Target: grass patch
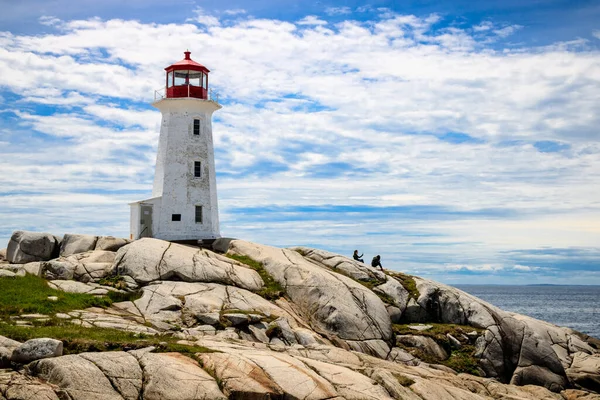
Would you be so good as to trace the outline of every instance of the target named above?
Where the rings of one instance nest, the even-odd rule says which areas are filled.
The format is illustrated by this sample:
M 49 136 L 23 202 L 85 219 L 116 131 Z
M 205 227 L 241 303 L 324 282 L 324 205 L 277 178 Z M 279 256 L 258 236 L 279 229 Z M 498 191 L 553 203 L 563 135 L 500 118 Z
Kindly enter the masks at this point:
M 474 356 L 476 350 L 474 346 L 468 345 L 463 345 L 460 349 L 453 351 L 449 358 L 440 363 L 460 373 L 467 373 L 473 375 L 480 376 L 478 361 Z
M 418 324 L 393 324 L 393 330 L 396 335 L 410 335 L 430 337 L 440 344 L 445 347 L 450 345 L 448 337 L 445 335 L 449 334 L 461 341 L 461 336 L 469 332 L 475 331 L 479 334 L 483 333 L 483 329 L 476 328 L 469 326 L 454 324 L 427 323 L 426 325 L 432 325 L 431 329 L 423 331 L 414 330 L 409 328 L 409 326 Z
M 116 298 L 119 298 L 124 295 L 117 293 L 112 293 L 107 296 L 99 297 L 87 294 L 69 293 L 54 289 L 49 287 L 45 279 L 31 275 L 20 277 L 0 278 L 0 319 L 5 319 L 11 316 L 16 315 L 36 313 L 43 314 L 53 314 L 91 307 L 109 307 Z M 59 299 L 55 301 L 48 300 L 48 296 L 55 296 Z
M 388 276 L 389 275 L 397 279 L 402 285 L 409 293 L 409 297 L 414 298 L 416 301 L 420 295 L 413 277 L 409 275 L 398 272 L 388 272 Z
M 227 257 L 237 261 L 246 265 L 258 272 L 264 283 L 264 287 L 256 293 L 267 300 L 275 300 L 284 296 L 285 292 L 284 288 L 277 282 L 273 278 L 264 268 L 264 266 L 260 263 L 247 256 L 232 254 L 226 254 Z
M 179 339 L 168 336 L 152 336 L 106 328 L 90 328 L 78 326 L 64 321 L 53 320 L 51 325 L 27 327 L 17 326 L 6 323 L 0 323 L 0 335 L 22 342 L 35 338 L 48 337 L 63 341 L 64 354 L 75 354 L 85 352 L 116 351 L 126 351 L 138 349 L 150 346 L 155 346 L 157 352 L 175 352 L 189 354 L 215 352 L 207 348 L 199 346 L 189 346 L 176 343 Z
M 426 354 L 417 348 L 409 347 L 399 344 L 396 345 L 406 350 L 416 357 L 427 363 L 439 364 L 444 365 L 460 373 L 466 373 L 479 376 L 478 359 L 474 357 L 475 351 L 475 347 L 461 336 L 467 333 L 474 331 L 482 335 L 483 329 L 476 328 L 468 326 L 453 324 L 441 324 L 431 323 L 432 328 L 424 331 L 418 331 L 407 328 L 410 324 L 406 325 L 394 324 L 393 327 L 394 334 L 399 335 L 404 335 L 423 336 L 432 338 L 451 355 L 447 360 L 441 361 Z M 457 349 L 452 348 L 450 341 L 446 335 L 450 334 L 461 342 L 461 347 Z
M 123 290 L 127 289 L 127 285 L 125 280 L 123 276 L 119 275 L 114 275 L 116 276 L 105 277 L 101 279 L 98 283 L 105 286 L 110 286 L 120 290 Z
M 415 383 L 416 382 L 412 379 L 404 375 L 395 373 L 392 373 L 393 375 L 397 380 L 399 384 L 405 387 L 408 387 Z

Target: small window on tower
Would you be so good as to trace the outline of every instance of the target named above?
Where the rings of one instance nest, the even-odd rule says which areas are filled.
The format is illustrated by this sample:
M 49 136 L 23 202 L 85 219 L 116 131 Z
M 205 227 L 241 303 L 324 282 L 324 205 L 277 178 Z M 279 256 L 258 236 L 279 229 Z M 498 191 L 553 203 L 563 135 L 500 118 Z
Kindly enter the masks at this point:
M 194 164 L 194 177 L 199 178 L 201 177 L 201 162 L 199 161 L 195 161 Z
M 195 206 L 195 222 L 198 223 L 202 223 L 202 206 Z
M 181 221 L 181 214 L 172 214 L 172 221 Z
M 198 119 L 194 119 L 193 124 L 193 134 L 196 135 L 200 135 L 200 120 Z

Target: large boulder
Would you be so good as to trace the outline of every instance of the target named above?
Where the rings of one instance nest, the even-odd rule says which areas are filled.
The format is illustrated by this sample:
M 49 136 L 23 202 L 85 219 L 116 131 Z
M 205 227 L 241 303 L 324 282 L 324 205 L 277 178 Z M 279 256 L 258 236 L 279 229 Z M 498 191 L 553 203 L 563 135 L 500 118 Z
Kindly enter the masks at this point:
M 71 234 L 65 234 L 62 240 L 60 251 L 60 257 L 66 257 L 74 254 L 87 252 L 95 249 L 98 238 L 99 237 L 91 235 Z
M 257 295 L 247 290 L 231 286 L 207 283 L 167 282 L 161 282 L 142 287 L 142 297 L 134 302 L 135 306 L 146 319 L 151 322 L 159 322 L 176 325 L 185 325 L 189 327 L 198 325 L 219 323 L 221 314 L 226 314 L 229 309 L 232 313 L 242 311 L 249 322 L 252 320 L 252 316 L 270 318 L 285 317 L 293 322 L 293 317 L 286 311 Z
M 143 370 L 144 382 L 141 398 L 145 400 L 171 400 L 208 399 L 215 400 L 226 399 L 214 378 L 201 368 L 196 361 L 177 353 L 156 354 L 148 352 L 140 354 L 131 352 L 136 356 Z
M 15 264 L 23 264 L 36 261 L 46 261 L 51 259 L 55 254 L 58 242 L 57 238 L 48 233 L 41 233 L 25 231 L 14 231 L 8 244 L 6 257 L 9 262 Z
M 436 341 L 429 337 L 414 335 L 397 335 L 396 338 L 396 343 L 415 348 L 421 351 L 426 355 L 434 359 L 439 362 L 445 360 L 450 356 L 448 354 Z
M 122 247 L 130 243 L 130 240 L 122 238 L 117 238 L 110 236 L 99 236 L 95 245 L 95 250 L 101 250 L 115 252 L 119 250 Z
M 63 345 L 61 341 L 49 338 L 38 338 L 29 340 L 14 349 L 11 357 L 11 361 L 17 363 L 24 364 L 41 359 L 61 356 L 63 351 Z
M 566 371 L 568 377 L 571 382 L 578 387 L 594 391 L 600 393 L 600 354 L 587 354 L 582 352 L 578 352 L 573 355 L 573 361 L 570 367 Z
M 123 247 L 118 251 L 115 259 L 114 268 L 119 275 L 128 275 L 140 284 L 147 284 L 151 282 L 163 280 L 180 280 L 188 282 L 199 282 L 227 284 L 253 291 L 259 291 L 264 284 L 258 273 L 247 266 L 238 262 L 208 250 L 171 243 L 157 239 L 143 238 Z
M 2 262 L 6 261 L 7 257 L 7 250 L 5 247 L 4 249 L 0 249 L 0 262 Z
M 17 341 L 1 336 L 0 337 L 0 368 L 6 368 L 10 367 L 12 352 L 22 344 Z
M 96 282 L 107 276 L 112 274 L 115 256 L 114 252 L 102 250 L 94 250 L 86 252 L 74 254 L 66 257 L 62 257 L 43 263 L 42 268 L 43 274 L 46 279 L 53 280 L 57 279 L 64 280 L 75 279 L 84 282 Z
M 314 331 L 324 335 L 332 335 L 348 341 L 382 340 L 390 344 L 393 340 L 390 320 L 385 305 L 378 296 L 364 286 L 352 279 L 326 268 L 321 267 L 306 259 L 296 251 L 260 245 L 236 239 L 229 244 L 229 253 L 247 256 L 263 265 L 264 269 L 283 287 L 299 312 L 309 323 Z
M 121 352 L 105 352 L 101 353 L 83 353 L 79 354 L 80 357 L 92 363 L 107 377 L 114 389 L 126 400 L 138 400 L 143 386 L 143 373 L 137 359 L 129 353 Z
M 30 364 L 28 368 L 31 374 L 42 379 L 46 382 L 58 386 L 64 395 L 60 397 L 72 400 L 123 400 L 123 396 L 115 390 L 114 386 L 104 373 L 97 367 L 95 363 L 78 355 L 67 355 L 62 357 L 40 360 Z M 141 387 L 141 378 L 139 384 Z

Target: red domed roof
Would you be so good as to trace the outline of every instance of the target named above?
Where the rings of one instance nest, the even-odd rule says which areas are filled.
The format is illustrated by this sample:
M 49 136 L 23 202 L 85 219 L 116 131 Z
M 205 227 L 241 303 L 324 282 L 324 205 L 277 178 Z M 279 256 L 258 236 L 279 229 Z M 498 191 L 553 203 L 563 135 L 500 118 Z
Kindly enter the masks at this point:
M 207 73 L 210 72 L 205 66 L 196 62 L 190 58 L 191 51 L 184 51 L 185 57 L 184 59 L 165 68 L 166 71 L 169 72 L 173 70 L 187 70 L 202 71 Z

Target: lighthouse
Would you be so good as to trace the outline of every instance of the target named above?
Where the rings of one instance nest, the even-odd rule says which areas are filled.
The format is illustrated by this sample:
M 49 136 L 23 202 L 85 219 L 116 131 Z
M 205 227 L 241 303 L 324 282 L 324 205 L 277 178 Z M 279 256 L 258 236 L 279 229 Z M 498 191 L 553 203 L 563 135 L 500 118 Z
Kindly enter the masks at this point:
M 184 59 L 166 68 L 165 87 L 155 93 L 155 100 L 152 105 L 161 111 L 162 117 L 152 194 L 151 198 L 130 204 L 131 217 L 130 224 L 131 239 L 150 237 L 172 241 L 188 241 L 220 238 L 216 181 L 212 132 L 212 113 L 221 108 L 217 98 L 209 88 L 208 81 L 209 69 L 191 59 L 190 52 L 186 50 Z

